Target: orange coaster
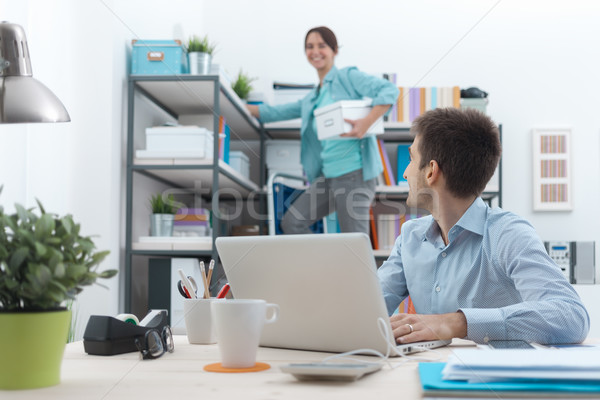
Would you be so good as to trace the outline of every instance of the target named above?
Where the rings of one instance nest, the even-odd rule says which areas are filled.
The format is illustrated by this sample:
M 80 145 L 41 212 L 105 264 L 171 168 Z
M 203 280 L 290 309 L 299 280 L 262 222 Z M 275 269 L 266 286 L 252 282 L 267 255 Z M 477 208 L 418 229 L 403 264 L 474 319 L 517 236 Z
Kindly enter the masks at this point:
M 270 365 L 266 363 L 257 362 L 254 367 L 244 368 L 226 368 L 221 365 L 221 363 L 207 364 L 209 365 L 204 366 L 204 370 L 209 372 L 232 373 L 257 372 L 269 369 Z

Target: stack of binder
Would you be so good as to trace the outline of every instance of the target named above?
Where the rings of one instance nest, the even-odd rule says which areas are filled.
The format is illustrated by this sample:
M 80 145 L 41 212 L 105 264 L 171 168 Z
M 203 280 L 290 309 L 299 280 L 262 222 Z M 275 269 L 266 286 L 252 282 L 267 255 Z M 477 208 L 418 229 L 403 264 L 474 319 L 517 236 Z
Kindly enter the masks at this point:
M 537 398 L 558 397 L 600 397 L 600 347 L 583 345 L 581 349 L 571 350 L 544 349 L 524 350 L 487 350 L 463 349 L 455 350 L 453 355 L 449 357 L 448 363 L 419 363 L 419 372 L 425 397 L 492 397 L 496 398 L 533 397 Z

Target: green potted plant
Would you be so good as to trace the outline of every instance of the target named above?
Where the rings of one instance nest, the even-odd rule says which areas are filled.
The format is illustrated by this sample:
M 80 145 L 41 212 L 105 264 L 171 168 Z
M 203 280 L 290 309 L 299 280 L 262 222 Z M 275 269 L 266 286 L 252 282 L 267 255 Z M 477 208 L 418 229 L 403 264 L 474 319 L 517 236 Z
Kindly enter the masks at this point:
M 83 287 L 95 283 L 98 278 L 109 278 L 117 274 L 116 270 L 97 271 L 98 265 L 108 256 L 108 251 L 95 252 L 95 246 L 91 238 L 80 235 L 80 225 L 74 222 L 71 215 L 59 216 L 46 212 L 41 203 L 37 201 L 39 213 L 34 208 L 28 209 L 19 204 L 15 204 L 15 214 L 6 214 L 0 205 L 0 389 L 25 389 L 57 385 L 60 381 L 60 368 L 71 319 L 71 312 L 66 307 L 66 303 L 82 291 Z
M 212 56 L 216 48 L 216 44 L 209 42 L 207 35 L 201 38 L 195 35 L 188 40 L 187 49 L 190 70 L 190 74 L 208 74 L 210 70 Z
M 237 95 L 243 100 L 247 101 L 250 93 L 253 89 L 251 83 L 257 79 L 255 78 L 251 78 L 241 70 L 240 71 L 232 88 Z
M 173 194 L 164 195 L 160 193 L 151 196 L 150 203 L 152 212 L 151 219 L 151 236 L 172 236 L 174 220 L 177 209 Z

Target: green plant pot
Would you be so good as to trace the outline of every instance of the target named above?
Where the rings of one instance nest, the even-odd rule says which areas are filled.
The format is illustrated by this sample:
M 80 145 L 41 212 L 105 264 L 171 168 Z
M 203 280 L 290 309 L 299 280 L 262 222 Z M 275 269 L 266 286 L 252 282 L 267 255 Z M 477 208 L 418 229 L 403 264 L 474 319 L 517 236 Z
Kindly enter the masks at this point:
M 71 318 L 71 310 L 61 311 L 29 312 L 0 312 L 0 389 L 9 390 L 38 388 L 56 385 L 60 383 L 60 370 Z
M 189 52 L 188 55 L 189 62 L 190 74 L 195 75 L 205 75 L 210 73 L 211 61 L 211 55 L 207 53 L 197 52 Z
M 152 236 L 159 236 L 168 237 L 172 236 L 174 224 L 175 214 L 150 214 L 151 222 L 151 227 L 150 231 Z

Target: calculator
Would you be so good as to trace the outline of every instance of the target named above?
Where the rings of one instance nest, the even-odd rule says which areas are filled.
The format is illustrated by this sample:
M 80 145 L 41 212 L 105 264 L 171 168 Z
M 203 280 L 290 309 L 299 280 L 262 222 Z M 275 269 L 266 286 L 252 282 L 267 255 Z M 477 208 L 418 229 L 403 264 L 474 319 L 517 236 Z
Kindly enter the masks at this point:
M 281 371 L 292 374 L 293 376 L 302 381 L 317 380 L 352 381 L 356 380 L 367 374 L 375 372 L 382 368 L 383 364 L 379 363 L 294 363 L 280 366 Z

